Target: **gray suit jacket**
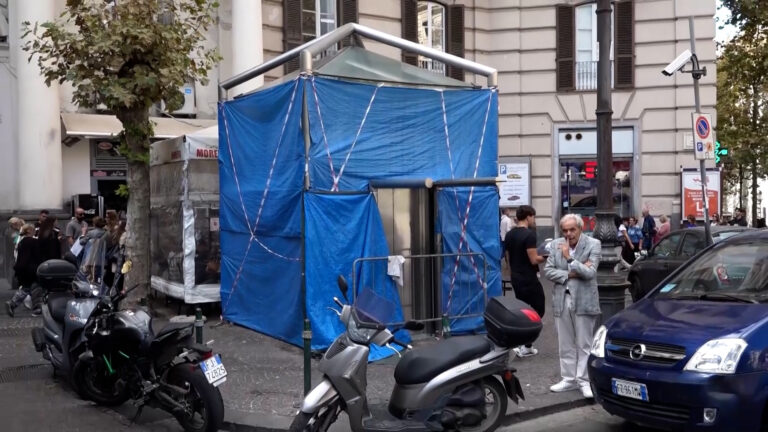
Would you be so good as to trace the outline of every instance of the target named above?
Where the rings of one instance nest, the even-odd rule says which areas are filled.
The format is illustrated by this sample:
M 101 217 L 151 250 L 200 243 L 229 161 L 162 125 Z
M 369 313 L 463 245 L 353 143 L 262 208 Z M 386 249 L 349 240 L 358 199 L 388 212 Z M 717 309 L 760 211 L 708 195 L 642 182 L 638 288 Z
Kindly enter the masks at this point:
M 596 270 L 599 264 L 601 252 L 601 242 L 597 240 L 582 234 L 572 256 L 574 260 L 569 265 L 560 250 L 560 245 L 567 244 L 567 240 L 560 238 L 553 240 L 550 246 L 550 254 L 545 265 L 544 272 L 545 277 L 554 282 L 554 293 L 553 315 L 559 318 L 564 310 L 566 286 L 568 288 L 574 301 L 575 313 L 579 315 L 597 315 L 601 314 L 596 275 Z M 568 278 L 569 271 L 577 274 L 578 278 Z M 587 261 L 591 262 L 591 266 L 584 265 Z

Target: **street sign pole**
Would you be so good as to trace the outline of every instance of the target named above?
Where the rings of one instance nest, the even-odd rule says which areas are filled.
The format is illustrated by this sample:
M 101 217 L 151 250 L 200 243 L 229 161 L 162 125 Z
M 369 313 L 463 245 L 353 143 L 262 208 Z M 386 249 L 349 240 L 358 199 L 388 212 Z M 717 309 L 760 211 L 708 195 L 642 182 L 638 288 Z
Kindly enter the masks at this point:
M 690 43 L 693 62 L 693 70 L 691 71 L 694 82 L 695 112 L 700 114 L 701 110 L 699 91 L 699 81 L 702 76 L 706 74 L 706 70 L 700 70 L 695 48 L 694 20 L 692 16 L 688 18 L 689 22 Z M 705 238 L 708 246 L 712 243 L 708 206 L 707 185 L 707 180 L 705 164 L 705 159 L 699 159 L 700 165 L 700 174 L 702 190 L 702 195 L 705 227 Z M 696 151 L 696 136 L 697 122 L 695 116 L 693 120 L 694 138 L 694 151 Z M 711 124 L 709 126 L 709 134 L 712 135 Z

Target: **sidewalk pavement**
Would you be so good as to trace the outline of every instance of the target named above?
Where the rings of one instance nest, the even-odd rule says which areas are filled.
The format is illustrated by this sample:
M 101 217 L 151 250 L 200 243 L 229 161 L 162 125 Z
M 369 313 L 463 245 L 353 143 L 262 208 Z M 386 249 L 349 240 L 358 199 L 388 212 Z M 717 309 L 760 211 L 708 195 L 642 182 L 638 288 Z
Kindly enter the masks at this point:
M 214 340 L 213 348 L 220 354 L 229 374 L 227 380 L 220 388 L 223 395 L 226 411 L 225 417 L 229 430 L 244 431 L 262 431 L 287 430 L 302 398 L 303 386 L 303 358 L 301 349 L 238 326 L 209 321 L 204 329 L 204 340 Z M 517 375 L 522 384 L 526 399 L 518 405 L 511 401 L 504 424 L 508 424 L 586 405 L 592 402 L 583 398 L 580 391 L 552 394 L 548 387 L 560 380 L 557 341 L 551 309 L 551 283 L 544 282 L 548 309 L 543 321 L 545 327 L 534 345 L 539 351 L 538 355 L 525 358 L 512 358 L 509 364 L 517 369 Z M 398 358 L 394 357 L 369 365 L 368 372 L 368 392 L 369 404 L 386 404 L 394 384 L 393 373 Z M 318 361 L 313 359 L 312 381 L 314 386 L 321 378 L 317 370 Z M 340 417 L 332 430 L 347 431 L 346 419 Z M 416 342 L 416 346 L 428 344 L 430 340 Z

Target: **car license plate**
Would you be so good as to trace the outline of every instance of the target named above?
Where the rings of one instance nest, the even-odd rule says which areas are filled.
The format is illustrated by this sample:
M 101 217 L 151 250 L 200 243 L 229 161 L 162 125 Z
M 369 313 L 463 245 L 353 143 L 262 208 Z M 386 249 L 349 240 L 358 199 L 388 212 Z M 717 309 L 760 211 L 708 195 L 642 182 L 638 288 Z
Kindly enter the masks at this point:
M 637 383 L 613 378 L 612 381 L 612 390 L 614 394 L 639 400 L 645 401 L 649 401 L 649 398 L 647 388 L 645 384 Z
M 227 372 L 218 354 L 200 363 L 200 367 L 204 373 L 209 383 L 215 386 L 219 385 L 226 381 Z

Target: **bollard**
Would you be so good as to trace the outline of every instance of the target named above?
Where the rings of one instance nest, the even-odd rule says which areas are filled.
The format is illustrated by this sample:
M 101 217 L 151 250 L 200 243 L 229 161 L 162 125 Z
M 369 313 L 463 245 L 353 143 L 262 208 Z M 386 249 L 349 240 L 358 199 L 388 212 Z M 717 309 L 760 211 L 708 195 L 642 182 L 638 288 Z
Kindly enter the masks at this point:
M 447 338 L 450 337 L 451 332 L 449 320 L 446 314 L 442 314 L 441 326 L 442 324 L 441 333 L 443 338 Z
M 304 330 L 302 334 L 304 345 L 304 395 L 307 395 L 311 389 L 311 343 L 312 335 L 310 323 L 309 319 L 304 319 Z
M 204 323 L 202 317 L 202 309 L 198 306 L 195 310 L 195 320 L 194 322 L 196 343 L 201 344 L 203 343 L 203 329 Z

